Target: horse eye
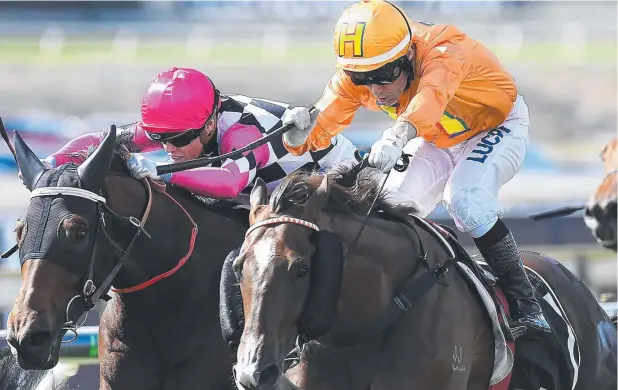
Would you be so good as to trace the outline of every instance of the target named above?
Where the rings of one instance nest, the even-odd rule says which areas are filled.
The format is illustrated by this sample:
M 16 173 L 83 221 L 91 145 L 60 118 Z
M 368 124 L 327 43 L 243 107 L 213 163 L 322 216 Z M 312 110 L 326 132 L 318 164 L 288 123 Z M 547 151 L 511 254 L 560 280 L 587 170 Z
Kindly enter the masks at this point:
M 73 225 L 72 227 L 66 230 L 66 236 L 71 240 L 76 243 L 78 243 L 83 242 L 87 235 L 87 228 L 84 226 L 77 226 Z
M 75 241 L 79 242 L 84 240 L 86 236 L 87 233 L 84 227 L 82 231 L 82 228 L 75 232 L 74 239 Z
M 296 274 L 296 277 L 299 279 L 301 279 L 305 277 L 308 271 L 309 270 L 305 267 L 300 267 L 302 268 L 299 268 Z

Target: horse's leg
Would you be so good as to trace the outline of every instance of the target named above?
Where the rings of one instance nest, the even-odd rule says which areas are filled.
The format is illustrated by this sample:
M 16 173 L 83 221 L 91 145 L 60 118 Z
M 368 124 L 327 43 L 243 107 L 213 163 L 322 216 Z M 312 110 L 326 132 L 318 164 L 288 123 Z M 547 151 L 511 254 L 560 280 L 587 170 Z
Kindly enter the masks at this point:
M 153 343 L 143 325 L 137 324 L 122 324 L 122 317 L 124 312 L 121 301 L 116 296 L 107 305 L 102 315 L 99 328 L 100 390 L 161 390 L 162 372 Z
M 187 359 L 185 363 L 175 369 L 167 376 L 165 381 L 164 390 L 202 390 L 206 389 L 213 390 L 224 390 L 235 389 L 232 371 L 231 370 L 231 363 L 225 366 L 225 369 L 217 369 L 218 363 L 212 358 L 216 357 L 227 362 L 227 356 L 212 350 L 202 350 L 196 355 Z
M 326 348 L 311 344 L 307 346 L 299 364 L 286 372 L 286 376 L 294 385 L 303 390 L 351 390 L 368 389 L 375 371 L 379 352 L 376 347 L 377 343 L 342 349 Z
M 199 343 L 201 345 L 194 349 L 195 351 L 192 356 L 187 356 L 183 363 L 175 367 L 166 377 L 164 390 L 201 390 L 205 389 L 214 390 L 227 390 L 236 388 L 234 382 L 232 370 L 233 360 L 233 353 L 224 341 L 219 332 L 211 332 L 212 337 L 186 335 L 187 340 L 195 340 L 189 342 L 194 345 Z M 182 344 L 177 348 L 182 349 Z M 174 353 L 170 350 L 170 355 Z
M 277 387 L 277 390 L 301 390 L 301 388 L 296 386 L 285 376 L 283 376 L 280 381 Z

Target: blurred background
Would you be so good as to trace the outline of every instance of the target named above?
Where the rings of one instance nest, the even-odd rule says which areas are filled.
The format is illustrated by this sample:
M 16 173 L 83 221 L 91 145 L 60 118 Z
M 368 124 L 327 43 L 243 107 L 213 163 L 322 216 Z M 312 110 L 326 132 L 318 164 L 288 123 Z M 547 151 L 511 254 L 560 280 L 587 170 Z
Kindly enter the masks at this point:
M 307 106 L 315 102 L 333 71 L 332 33 L 337 16 L 352 1 L 108 1 L 40 1 L 0 2 L 0 114 L 9 132 L 18 129 L 39 157 L 44 157 L 78 134 L 138 120 L 141 98 L 153 76 L 171 66 L 195 67 L 209 75 L 223 93 L 255 96 Z M 413 20 L 453 24 L 494 50 L 514 77 L 530 109 L 532 142 L 522 171 L 501 190 L 500 197 L 506 207 L 508 223 L 521 247 L 539 251 L 558 259 L 585 281 L 601 301 L 616 301 L 616 255 L 596 245 L 578 213 L 570 217 L 540 222 L 529 220 L 528 214 L 559 207 L 584 204 L 604 176 L 599 154 L 605 144 L 616 135 L 617 61 L 617 2 L 567 1 L 398 1 Z M 14 245 L 13 226 L 28 204 L 28 193 L 19 180 L 12 156 L 4 144 L 0 146 L 0 251 Z M 90 390 L 99 388 L 95 328 L 67 348 L 69 357 L 56 370 L 59 377 L 70 377 L 70 387 Z M 385 114 L 361 111 L 345 134 L 358 145 L 371 144 L 391 122 Z M 0 329 L 5 325 L 7 315 L 20 283 L 18 258 L 0 260 Z M 441 206 L 430 217 L 453 226 Z M 89 316 L 87 325 L 98 325 L 97 311 Z M 607 310 L 615 310 L 615 302 L 606 304 Z M 461 234 L 466 246 L 473 243 Z

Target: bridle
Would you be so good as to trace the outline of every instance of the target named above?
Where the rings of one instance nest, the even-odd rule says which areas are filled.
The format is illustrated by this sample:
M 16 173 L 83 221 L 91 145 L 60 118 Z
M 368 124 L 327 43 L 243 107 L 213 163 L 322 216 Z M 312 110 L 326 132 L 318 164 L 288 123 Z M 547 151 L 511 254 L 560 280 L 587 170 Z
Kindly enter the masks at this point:
M 284 223 L 290 223 L 300 225 L 311 229 L 315 231 L 320 231 L 319 227 L 315 224 L 311 222 L 302 219 L 289 216 L 281 216 L 264 220 L 263 220 L 254 224 L 247 230 L 245 234 L 245 238 L 253 231 L 257 228 L 270 225 Z
M 408 311 L 414 301 L 421 296 L 433 286 L 435 282 L 445 277 L 449 268 L 457 257 L 443 237 L 440 243 L 450 250 L 450 258 L 443 264 L 438 264 L 429 270 L 425 276 L 418 280 L 419 288 L 413 287 L 411 295 L 406 296 L 406 291 L 401 292 L 393 298 L 388 318 L 394 322 L 399 315 Z M 299 218 L 284 215 L 259 221 L 251 226 L 245 234 L 245 240 L 250 233 L 261 227 L 267 227 L 277 224 L 288 223 L 300 225 L 320 233 L 320 229 L 315 223 Z M 377 201 L 379 199 L 390 174 L 390 170 L 385 176 L 377 193 L 370 206 L 364 219 L 348 249 L 343 261 L 344 269 L 371 215 Z M 301 335 L 297 335 L 294 348 L 285 357 L 286 370 L 299 364 L 301 355 L 308 341 Z M 425 264 L 427 259 L 427 255 L 416 229 L 413 224 L 402 222 L 416 232 L 419 237 L 419 253 L 418 260 Z M 350 172 L 357 174 L 368 165 L 367 159 L 362 159 Z M 409 163 L 409 156 L 404 155 L 403 164 L 396 166 L 396 170 L 401 171 L 405 170 Z M 418 218 L 424 224 L 433 229 L 430 224 Z M 437 232 L 435 237 L 441 237 Z
M 150 214 L 152 203 L 152 187 L 149 178 L 145 178 L 141 181 L 147 189 L 147 206 L 140 220 L 133 216 L 120 215 L 110 209 L 104 196 L 85 189 L 72 187 L 43 187 L 35 189 L 31 192 L 30 199 L 37 197 L 48 197 L 71 196 L 89 200 L 96 204 L 98 223 L 87 271 L 86 276 L 79 279 L 82 284 L 80 292 L 69 301 L 65 310 L 65 322 L 61 329 L 72 332 L 74 336 L 71 340 L 63 340 L 62 343 L 69 343 L 74 341 L 78 338 L 77 330 L 82 327 L 87 318 L 88 311 L 92 309 L 100 299 L 107 301 L 112 298 L 106 293 L 111 289 L 115 293 L 129 293 L 142 290 L 172 275 L 180 269 L 192 255 L 198 232 L 198 227 L 192 217 L 182 205 L 165 191 L 160 192 L 166 196 L 182 210 L 191 223 L 192 229 L 187 253 L 180 259 L 175 267 L 144 282 L 136 285 L 124 288 L 111 288 L 114 279 L 128 259 L 129 253 L 138 237 L 142 233 L 150 239 L 153 238 L 144 228 Z M 121 256 L 103 282 L 97 287 L 94 282 L 94 269 L 97 251 L 98 236 L 101 231 L 112 246 L 121 252 Z M 131 239 L 124 249 L 111 237 L 107 230 L 106 213 L 133 226 L 135 231 Z M 1 256 L 3 258 L 8 258 L 20 248 L 16 245 Z M 83 319 L 78 323 L 83 314 L 81 312 L 75 319 L 71 312 L 73 308 L 79 310 L 81 305 L 84 311 Z
M 320 231 L 319 227 L 313 223 L 299 218 L 288 216 L 280 216 L 261 221 L 254 224 L 250 227 L 245 234 L 245 238 L 254 230 L 260 227 L 276 224 L 285 223 L 292 223 L 304 226 L 318 232 Z M 365 227 L 369 219 L 377 201 L 380 197 L 386 183 L 390 175 L 390 170 L 384 177 L 378 191 L 371 204 L 358 231 L 357 232 L 343 260 L 345 267 L 351 254 L 359 239 L 361 234 Z M 368 166 L 368 158 L 369 153 L 366 153 L 365 157 L 361 156 L 358 150 L 353 153 L 358 163 L 348 172 L 351 177 L 356 175 L 362 170 Z M 398 161 L 393 169 L 399 172 L 405 171 L 409 165 L 410 159 L 410 155 L 406 154 L 402 154 L 401 159 L 401 163 Z
M 81 188 L 67 187 L 43 187 L 35 189 L 31 192 L 30 199 L 37 197 L 47 197 L 70 196 L 90 200 L 96 204 L 98 222 L 86 275 L 80 279 L 83 283 L 80 292 L 69 301 L 65 310 L 65 322 L 61 329 L 74 333 L 74 338 L 61 341 L 68 344 L 77 338 L 77 330 L 85 323 L 88 311 L 92 309 L 99 299 L 109 300 L 108 292 L 114 279 L 128 258 L 128 254 L 138 237 L 143 233 L 150 239 L 150 235 L 144 228 L 150 213 L 152 202 L 152 190 L 149 182 L 144 180 L 148 195 L 148 199 L 146 209 L 141 219 L 130 216 L 119 215 L 108 207 L 106 197 Z M 99 235 L 101 231 L 112 246 L 121 252 L 121 256 L 109 274 L 99 286 L 94 285 L 94 269 L 98 247 Z M 134 226 L 135 231 L 131 239 L 123 250 L 107 231 L 106 212 L 115 217 Z M 85 309 L 82 322 L 78 323 L 79 318 L 72 318 L 71 311 L 74 307 L 78 311 L 81 305 Z

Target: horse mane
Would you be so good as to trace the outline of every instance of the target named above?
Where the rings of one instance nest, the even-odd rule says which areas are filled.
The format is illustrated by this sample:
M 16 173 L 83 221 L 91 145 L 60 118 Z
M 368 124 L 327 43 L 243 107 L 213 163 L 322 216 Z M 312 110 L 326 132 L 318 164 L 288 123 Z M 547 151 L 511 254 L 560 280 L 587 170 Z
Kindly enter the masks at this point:
M 332 168 L 328 173 L 330 179 L 329 186 L 329 200 L 324 210 L 330 212 L 351 213 L 361 215 L 365 215 L 376 197 L 375 209 L 379 209 L 390 215 L 401 216 L 419 213 L 414 207 L 397 205 L 387 200 L 385 192 L 378 194 L 383 179 L 378 170 L 373 168 L 365 168 L 357 171 L 352 164 L 343 163 Z M 270 207 L 272 211 L 281 214 L 293 206 L 304 204 L 320 185 L 324 177 L 324 173 L 317 171 L 298 171 L 285 178 L 273 192 L 270 199 Z

